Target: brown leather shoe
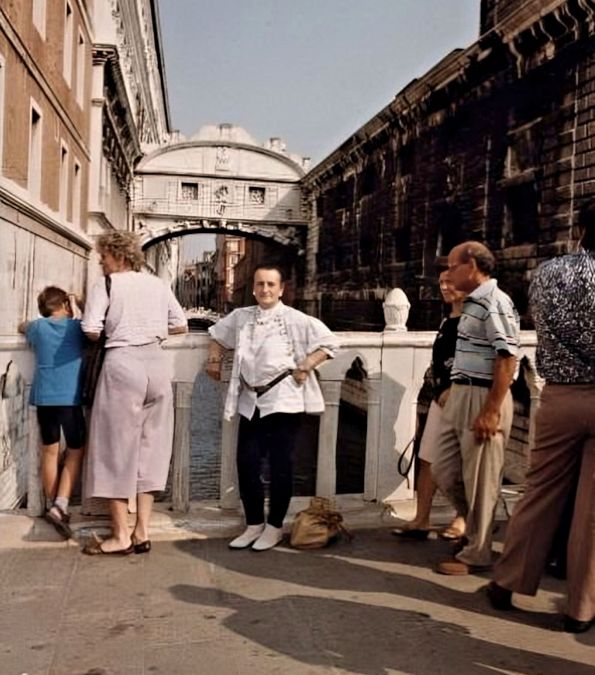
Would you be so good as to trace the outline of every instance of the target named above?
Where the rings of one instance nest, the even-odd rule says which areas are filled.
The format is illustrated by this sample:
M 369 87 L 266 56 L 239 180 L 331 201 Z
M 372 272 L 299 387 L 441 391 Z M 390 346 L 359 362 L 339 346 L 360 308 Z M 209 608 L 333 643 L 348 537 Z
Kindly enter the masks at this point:
M 436 571 L 441 574 L 455 576 L 461 576 L 479 572 L 484 572 L 490 569 L 492 565 L 481 566 L 471 565 L 463 562 L 455 558 L 450 558 L 437 564 Z
M 456 559 L 448 559 L 438 563 L 436 567 L 436 572 L 440 574 L 455 576 L 462 576 L 470 574 L 471 570 L 471 566 L 463 562 Z

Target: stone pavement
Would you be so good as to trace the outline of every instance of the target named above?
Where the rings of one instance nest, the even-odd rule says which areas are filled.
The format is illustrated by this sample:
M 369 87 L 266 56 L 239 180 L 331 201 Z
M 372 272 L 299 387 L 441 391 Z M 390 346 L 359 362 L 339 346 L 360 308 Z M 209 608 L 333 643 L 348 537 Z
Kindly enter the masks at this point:
M 378 518 L 376 529 L 358 530 L 354 542 L 343 540 L 323 551 L 297 552 L 284 546 L 268 552 L 230 551 L 222 531 L 205 535 L 189 521 L 178 522 L 176 532 L 158 528 L 151 554 L 114 558 L 81 556 L 76 543 L 58 543 L 44 521 L 0 514 L 0 675 L 155 675 L 300 674 L 319 673 L 489 675 L 495 673 L 553 675 L 592 675 L 595 671 L 595 629 L 577 637 L 560 632 L 557 610 L 563 591 L 563 583 L 546 577 L 537 598 L 516 598 L 526 612 L 496 613 L 490 608 L 481 590 L 488 578 L 476 576 L 449 578 L 434 574 L 431 563 L 449 552 L 448 544 L 432 537 L 424 543 L 407 543 L 393 538 Z

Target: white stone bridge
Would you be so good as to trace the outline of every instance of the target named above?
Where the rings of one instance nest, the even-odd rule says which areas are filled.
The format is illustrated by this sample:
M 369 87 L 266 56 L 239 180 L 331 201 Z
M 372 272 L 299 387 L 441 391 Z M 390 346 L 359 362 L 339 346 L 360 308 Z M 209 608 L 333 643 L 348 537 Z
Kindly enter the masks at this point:
M 280 139 L 271 138 L 265 147 L 259 146 L 242 128 L 226 124 L 204 127 L 188 141 L 178 142 L 160 148 L 143 159 L 136 172 L 133 203 L 136 227 L 146 248 L 166 239 L 192 233 L 219 233 L 253 237 L 304 250 L 307 221 L 299 182 L 305 173 L 307 160 L 287 153 Z
M 350 397 L 345 378 L 355 362 L 364 377 L 358 391 L 366 411 L 365 458 L 362 492 L 348 497 L 350 503 L 382 500 L 396 490 L 395 499 L 410 499 L 413 493 L 413 473 L 407 478 L 399 477 L 396 467 L 398 456 L 408 445 L 415 434 L 419 393 L 431 355 L 431 348 L 435 335 L 431 332 L 387 332 L 380 333 L 338 333 L 341 346 L 337 358 L 324 364 L 320 370 L 320 381 L 326 404 L 319 422 L 315 494 L 336 497 L 340 435 L 339 416 L 341 401 Z M 2 382 L 1 413 L 4 417 L 6 433 L 2 440 L 2 462 L 7 469 L 1 474 L 0 508 L 13 508 L 27 493 L 29 514 L 40 515 L 42 507 L 36 416 L 33 408 L 28 409 L 26 401 L 34 363 L 33 356 L 22 338 L 0 341 L 0 357 L 12 362 Z M 174 369 L 175 407 L 176 420 L 172 469 L 172 504 L 175 510 L 186 510 L 189 504 L 190 430 L 191 402 L 195 380 L 203 370 L 207 353 L 208 337 L 204 334 L 191 334 L 167 340 L 166 350 Z M 216 445 L 220 448 L 219 494 L 221 508 L 237 508 L 239 504 L 235 470 L 235 453 L 237 422 L 225 422 L 221 417 L 215 427 Z M 528 377 L 530 406 L 517 405 L 515 425 L 519 432 L 509 445 L 508 466 L 514 475 L 518 475 L 518 465 L 524 465 L 531 437 L 531 420 L 539 394 L 539 385 Z M 535 334 L 525 331 L 522 335 L 523 354 L 533 361 Z M 219 385 L 220 411 L 226 387 L 225 381 Z M 339 504 L 346 495 L 337 495 Z

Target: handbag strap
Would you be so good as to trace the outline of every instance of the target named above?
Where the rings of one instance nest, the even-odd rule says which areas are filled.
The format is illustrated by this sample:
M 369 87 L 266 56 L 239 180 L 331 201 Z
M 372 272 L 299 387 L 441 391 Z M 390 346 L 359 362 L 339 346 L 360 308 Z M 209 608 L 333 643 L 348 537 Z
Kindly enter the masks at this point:
M 111 299 L 111 285 L 112 283 L 111 276 L 107 275 L 105 277 L 105 285 L 106 291 L 108 298 L 108 305 L 105 312 L 104 319 L 104 325 L 103 329 L 105 332 L 105 322 L 107 318 L 109 312 L 110 304 L 109 300 Z
M 407 478 L 411 469 L 413 463 L 417 456 L 419 449 L 419 447 L 415 445 L 416 436 L 414 436 L 407 444 L 401 452 L 400 452 L 397 464 L 397 468 L 398 472 L 403 478 Z M 407 452 L 410 446 L 414 446 L 409 460 L 407 457 Z

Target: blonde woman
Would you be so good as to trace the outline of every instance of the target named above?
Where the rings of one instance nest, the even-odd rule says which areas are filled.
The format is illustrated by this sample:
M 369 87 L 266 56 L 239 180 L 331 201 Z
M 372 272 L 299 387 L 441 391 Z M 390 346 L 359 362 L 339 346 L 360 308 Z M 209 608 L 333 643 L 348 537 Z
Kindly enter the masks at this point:
M 165 489 L 172 446 L 173 422 L 173 406 L 170 370 L 160 345 L 169 334 L 187 332 L 187 323 L 184 312 L 168 286 L 157 277 L 140 271 L 144 256 L 135 233 L 115 231 L 98 237 L 96 246 L 104 276 L 109 278 L 109 283 L 102 279 L 91 289 L 82 324 L 83 330 L 89 339 L 97 341 L 103 328 L 106 334 L 106 356 L 98 381 L 91 415 L 85 489 L 87 496 L 109 499 L 112 524 L 112 536 L 103 541 L 96 540 L 84 548 L 84 552 L 90 554 L 117 554 L 144 553 L 150 551 L 149 522 L 155 492 Z M 135 496 L 137 500 L 136 524 L 131 534 L 128 525 L 128 499 Z

